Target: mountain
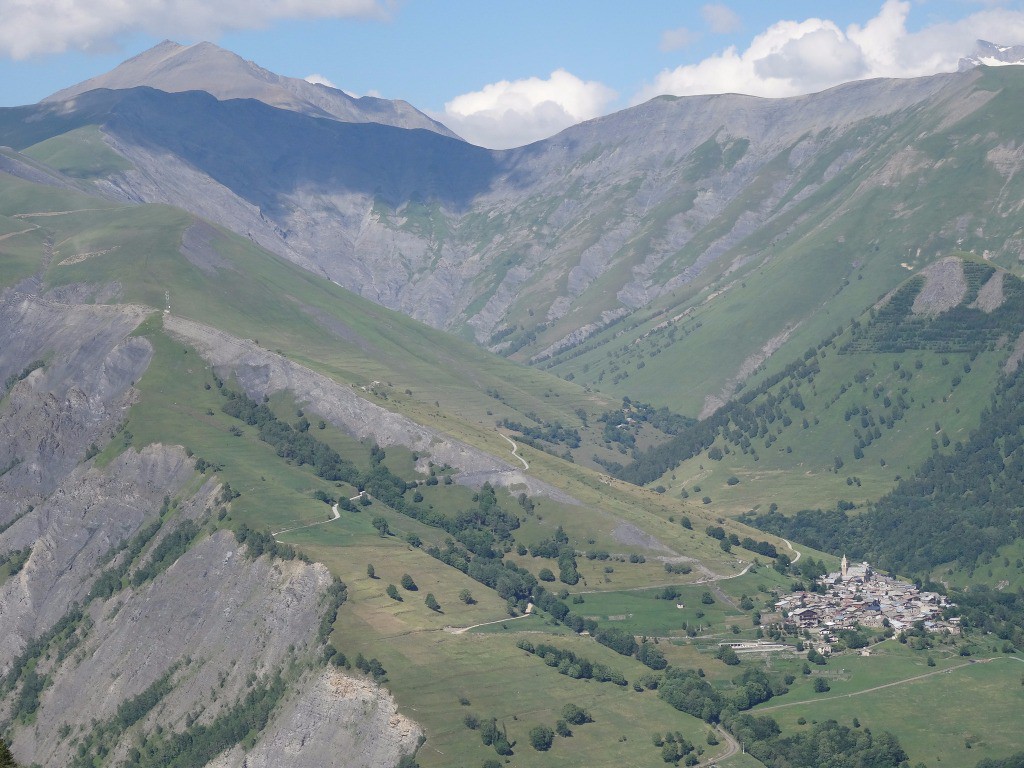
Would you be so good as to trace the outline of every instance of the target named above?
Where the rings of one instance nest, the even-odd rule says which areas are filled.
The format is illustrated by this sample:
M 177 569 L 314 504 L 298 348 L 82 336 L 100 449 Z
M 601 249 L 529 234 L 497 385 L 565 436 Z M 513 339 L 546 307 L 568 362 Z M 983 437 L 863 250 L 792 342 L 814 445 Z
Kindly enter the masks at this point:
M 271 106 L 313 116 L 354 123 L 370 122 L 412 129 L 424 129 L 454 138 L 459 138 L 443 125 L 420 112 L 404 101 L 368 97 L 354 98 L 336 88 L 278 75 L 217 46 L 207 42 L 186 46 L 168 40 L 128 60 L 109 72 L 57 92 L 46 98 L 42 102 L 65 102 L 93 89 L 119 89 L 147 86 L 168 92 L 204 91 L 221 100 L 238 99 L 256 99 Z
M 219 101 L 195 92 L 168 94 L 131 88 L 0 112 L 0 140 L 75 175 L 72 128 L 92 125 L 124 166 L 92 178 L 104 195 L 181 206 L 253 238 L 263 246 L 382 305 L 480 342 L 495 351 L 620 397 L 627 394 L 695 416 L 710 414 L 758 370 L 780 365 L 899 284 L 906 275 L 957 248 L 982 252 L 1007 269 L 1017 269 L 1020 235 L 1012 217 L 998 215 L 1017 192 L 1016 107 L 1023 74 L 1011 66 L 909 80 L 867 80 L 809 96 L 774 100 L 732 95 L 661 99 L 574 127 L 528 147 L 494 153 L 432 133 L 319 119 L 250 101 Z
M 656 765 L 734 760 L 817 764 L 826 751 L 887 766 L 1001 760 L 1018 750 L 1019 680 L 1004 669 L 1024 640 L 1024 542 L 1020 527 L 1020 360 L 1024 353 L 1020 158 L 1022 72 L 1011 66 L 934 77 L 863 82 L 792 100 L 726 96 L 661 98 L 516 150 L 492 152 L 435 131 L 365 122 L 196 90 L 171 92 L 131 79 L 0 114 L 0 382 L 0 731 L 22 764 L 90 766 L 311 766 L 480 765 Z M 929 632 L 927 604 L 888 627 L 853 599 L 847 626 L 814 643 L 778 607 L 836 568 L 843 550 L 948 592 L 950 632 Z M 231 56 L 167 46 L 167 57 L 209 55 L 237 66 Z M 957 726 L 934 732 L 955 694 Z
M 550 558 L 526 554 L 558 532 L 592 559 L 563 553 L 563 583 L 615 583 L 604 565 L 616 551 L 626 580 L 656 581 L 677 561 L 683 581 L 738 575 L 736 555 L 666 519 L 685 507 L 502 437 L 494 421 L 564 423 L 555 429 L 592 442 L 597 418 L 614 403 L 543 372 L 521 366 L 361 298 L 179 208 L 107 199 L 40 161 L 7 150 L 0 178 L 0 318 L 13 335 L 0 354 L 0 468 L 0 612 L 5 630 L 0 647 L 0 722 L 17 758 L 54 766 L 72 749 L 78 764 L 328 766 L 343 752 L 348 765 L 389 768 L 415 751 L 425 730 L 434 735 L 438 766 L 454 751 L 469 761 L 482 749 L 477 733 L 451 724 L 465 716 L 458 705 L 429 705 L 435 681 L 418 676 L 442 662 L 456 680 L 479 674 L 479 650 L 504 661 L 489 670 L 474 700 L 488 712 L 498 706 L 521 654 L 513 638 L 446 632 L 444 627 L 499 623 L 529 598 L 568 622 L 569 604 L 534 586 Z M 701 737 L 701 722 L 664 704 L 624 731 L 639 743 L 651 724 Z M 557 677 L 518 694 L 525 712 L 573 702 L 576 681 Z M 561 641 L 619 674 L 642 676 L 645 665 L 572 633 Z M 615 685 L 589 708 L 601 718 L 629 708 L 633 690 Z M 74 149 L 94 170 L 113 160 L 86 127 Z M 411 664 L 390 634 L 396 630 L 410 642 L 431 638 L 431 664 Z M 624 760 L 629 752 L 617 730 L 587 737 L 588 748 Z M 439 607 L 384 593 L 410 574 Z M 730 524 L 730 530 L 755 542 L 753 529 Z M 713 521 L 695 510 L 692 526 Z
M 963 58 L 959 61 L 958 70 L 963 71 L 978 66 L 1000 66 L 1024 64 L 1024 45 L 1003 46 L 979 39 L 973 54 Z

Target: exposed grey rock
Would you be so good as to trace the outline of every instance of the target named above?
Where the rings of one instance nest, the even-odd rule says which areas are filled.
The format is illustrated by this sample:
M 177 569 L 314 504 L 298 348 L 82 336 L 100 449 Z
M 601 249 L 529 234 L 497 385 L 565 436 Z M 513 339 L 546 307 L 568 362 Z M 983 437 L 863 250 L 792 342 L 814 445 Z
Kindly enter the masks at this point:
M 387 691 L 363 679 L 355 678 L 336 671 L 324 671 L 303 681 L 298 694 L 285 705 L 264 732 L 255 747 L 247 753 L 237 747 L 210 764 L 208 768 L 271 768 L 305 759 L 307 765 L 332 766 L 348 768 L 391 768 L 402 754 L 412 754 L 418 746 L 417 741 L 422 732 L 418 725 L 398 713 L 394 700 Z
M 12 330 L 0 351 L 0 380 L 19 373 L 39 359 L 46 365 L 14 385 L 5 407 L 0 413 L 0 466 L 12 468 L 0 477 L 0 525 L 21 512 L 25 505 L 48 495 L 77 466 L 92 443 L 102 446 L 108 442 L 133 401 L 132 385 L 148 365 L 152 350 L 146 340 L 129 336 L 150 310 L 130 306 L 64 305 L 49 300 L 9 291 L 0 296 L 0 326 Z
M 83 602 L 97 574 L 96 563 L 111 547 L 132 536 L 159 508 L 165 493 L 173 494 L 193 474 L 183 452 L 153 447 L 138 453 L 127 451 L 105 471 L 82 467 L 71 472 L 47 498 L 0 536 L 0 545 L 6 552 L 32 545 L 32 554 L 20 573 L 0 588 L 0 623 L 6 628 L 0 639 L 0 669 L 7 669 L 12 658 L 21 651 L 27 641 L 47 630 L 65 614 L 74 602 Z
M 1004 278 L 1007 272 L 997 269 L 979 290 L 976 299 L 968 306 L 978 308 L 987 313 L 991 313 L 1001 306 L 1005 298 L 1003 288 Z
M 967 286 L 962 260 L 956 257 L 947 257 L 926 267 L 920 274 L 925 277 L 925 284 L 915 298 L 911 309 L 914 314 L 937 315 L 947 311 L 960 304 L 966 296 Z

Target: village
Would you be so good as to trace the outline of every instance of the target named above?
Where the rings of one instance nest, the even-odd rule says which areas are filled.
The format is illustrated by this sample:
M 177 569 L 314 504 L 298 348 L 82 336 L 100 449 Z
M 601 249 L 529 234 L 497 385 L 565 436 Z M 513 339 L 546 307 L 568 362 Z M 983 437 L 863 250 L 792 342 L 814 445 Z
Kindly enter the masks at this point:
M 825 650 L 839 631 L 859 626 L 876 629 L 890 627 L 897 633 L 921 622 L 925 630 L 932 632 L 947 631 L 959 635 L 959 617 L 943 619 L 943 610 L 952 605 L 944 595 L 918 589 L 915 585 L 875 572 L 867 562 L 851 566 L 844 555 L 841 562 L 841 570 L 822 577 L 819 581 L 825 592 L 796 592 L 776 602 L 774 607 L 800 628 L 820 635 Z

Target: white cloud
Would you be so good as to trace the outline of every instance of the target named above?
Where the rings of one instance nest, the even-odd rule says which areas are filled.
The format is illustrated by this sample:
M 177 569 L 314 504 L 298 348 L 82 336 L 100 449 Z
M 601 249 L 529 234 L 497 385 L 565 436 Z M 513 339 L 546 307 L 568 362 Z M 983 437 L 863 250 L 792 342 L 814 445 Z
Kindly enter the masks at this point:
M 688 47 L 699 38 L 698 34 L 685 27 L 681 27 L 674 29 L 666 30 L 662 33 L 659 45 L 659 49 L 664 52 L 668 52 L 677 50 Z
M 337 90 L 338 86 L 334 84 L 331 80 L 322 75 L 317 73 L 313 73 L 304 78 L 307 83 L 323 85 Z
M 502 81 L 484 86 L 481 90 L 460 95 L 445 104 L 444 113 L 434 116 L 470 142 L 491 148 L 509 148 L 545 138 L 573 124 L 604 114 L 617 96 L 615 92 L 600 82 L 583 80 L 560 68 L 545 79 L 534 77 L 513 81 Z
M 275 20 L 293 18 L 386 17 L 392 0 L 28 0 L 0 0 L 0 55 L 21 59 L 40 54 L 62 53 L 68 50 L 105 50 L 111 48 L 119 37 L 141 32 L 163 37 L 178 36 L 211 38 L 230 30 L 259 28 Z
M 701 9 L 701 15 L 713 33 L 726 34 L 737 31 L 742 23 L 740 17 L 732 10 L 724 4 L 706 4 Z
M 640 103 L 661 94 L 684 95 L 735 92 L 770 97 L 789 96 L 821 90 L 854 79 L 873 77 L 912 77 L 956 70 L 959 59 L 971 53 L 978 39 L 1015 43 L 1024 39 L 1024 12 L 997 8 L 980 11 L 958 20 L 934 24 L 915 32 L 907 32 L 906 20 L 912 6 L 908 0 L 886 0 L 878 14 L 863 25 L 852 24 L 844 30 L 829 20 L 813 18 L 801 22 L 779 21 L 754 38 L 743 52 L 733 46 L 698 63 L 663 71 L 637 94 L 632 103 Z

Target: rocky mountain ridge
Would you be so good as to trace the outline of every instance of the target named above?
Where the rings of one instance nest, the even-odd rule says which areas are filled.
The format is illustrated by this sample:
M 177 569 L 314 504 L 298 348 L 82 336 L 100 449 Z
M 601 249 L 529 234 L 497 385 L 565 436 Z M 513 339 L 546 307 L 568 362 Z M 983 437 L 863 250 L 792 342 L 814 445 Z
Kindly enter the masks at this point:
M 98 466 L 89 449 L 121 435 L 125 417 L 136 396 L 134 385 L 148 367 L 154 350 L 146 339 L 131 334 L 151 311 L 141 307 L 80 305 L 8 289 L 0 297 L 0 317 L 18 332 L 0 355 L 0 371 L 10 385 L 0 417 L 5 470 L 0 477 L 0 553 L 28 552 L 18 571 L 0 582 L 0 701 L 0 719 L 13 736 L 12 751 L 27 764 L 60 765 L 73 750 L 83 757 L 99 749 L 112 761 L 133 760 L 133 750 L 166 728 L 188 732 L 196 725 L 211 729 L 243 705 L 254 684 L 268 684 L 278 675 L 292 676 L 290 704 L 272 714 L 253 753 L 224 753 L 218 765 L 325 765 L 343 752 L 352 766 L 389 766 L 416 749 L 420 727 L 398 714 L 394 700 L 377 685 L 323 669 L 316 635 L 331 579 L 324 566 L 262 557 L 253 561 L 228 531 L 203 535 L 214 508 L 224 503 L 223 488 L 215 479 L 196 484 L 193 462 L 180 447 L 153 445 L 119 454 L 109 465 Z M 172 538 L 188 535 L 194 539 L 153 575 L 144 575 L 148 557 Z M 125 571 L 116 581 L 104 580 L 111 568 Z
M 791 285 L 798 273 L 821 269 L 811 254 L 826 251 L 834 263 L 788 312 L 770 321 L 746 317 L 750 330 L 712 381 L 688 384 L 727 394 L 775 355 L 826 334 L 832 325 L 821 309 L 827 300 L 849 316 L 897 285 L 909 253 L 920 265 L 957 247 L 983 248 L 1004 267 L 1016 269 L 1019 233 L 1005 221 L 985 223 L 988 183 L 984 167 L 969 180 L 980 194 L 967 211 L 952 216 L 953 188 L 941 193 L 939 209 L 952 218 L 923 233 L 896 216 L 871 239 L 859 224 L 880 194 L 904 199 L 907 210 L 926 206 L 955 170 L 937 147 L 944 142 L 985 142 L 993 172 L 1017 161 L 1010 133 L 959 137 L 960 127 L 987 111 L 1006 109 L 1019 85 L 1018 73 L 975 69 L 957 74 L 851 83 L 819 94 L 778 100 L 731 95 L 660 99 L 576 126 L 520 150 L 489 151 L 433 133 L 373 124 L 327 121 L 250 100 L 219 101 L 200 93 L 166 93 L 141 89 L 87 91 L 72 100 L 0 112 L 0 139 L 31 154 L 40 141 L 96 124 L 109 148 L 130 167 L 96 176 L 90 183 L 103 194 L 129 201 L 170 203 L 211 218 L 305 268 L 433 326 L 455 331 L 514 359 L 553 366 L 562 375 L 583 373 L 570 363 L 591 338 L 599 346 L 614 340 L 615 330 L 689 314 L 696 321 L 742 282 L 762 283 L 762 274 Z M 873 295 L 845 301 L 844 287 L 854 271 L 867 278 Z M 670 354 L 676 359 L 694 352 L 686 346 L 713 333 L 705 328 Z M 697 415 L 704 408 L 687 400 L 666 403 Z M 131 69 L 110 84 L 131 85 Z

